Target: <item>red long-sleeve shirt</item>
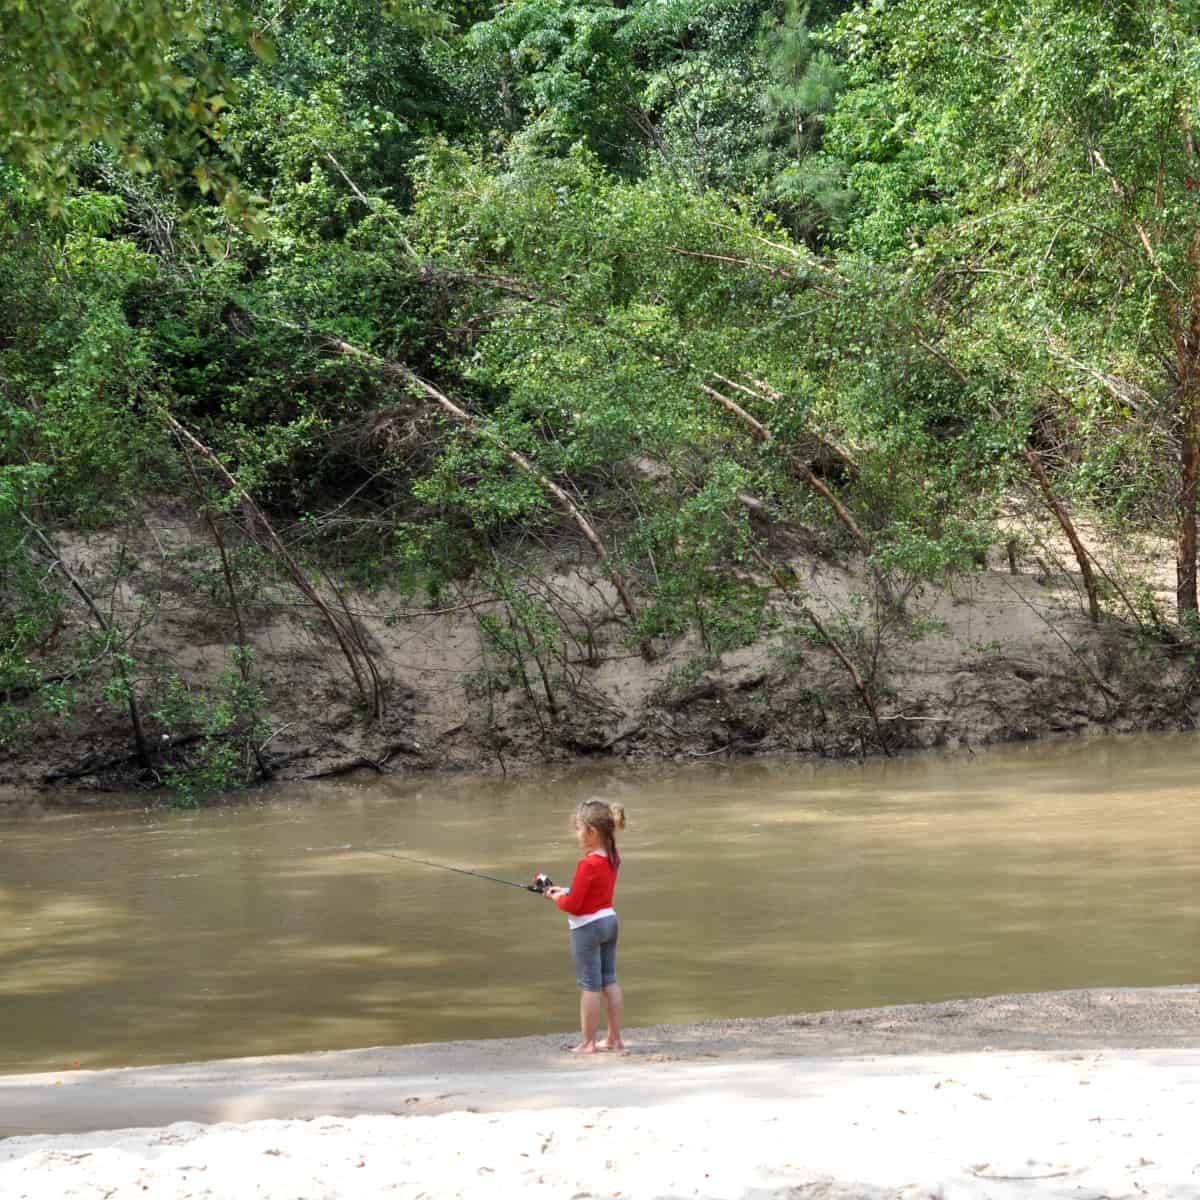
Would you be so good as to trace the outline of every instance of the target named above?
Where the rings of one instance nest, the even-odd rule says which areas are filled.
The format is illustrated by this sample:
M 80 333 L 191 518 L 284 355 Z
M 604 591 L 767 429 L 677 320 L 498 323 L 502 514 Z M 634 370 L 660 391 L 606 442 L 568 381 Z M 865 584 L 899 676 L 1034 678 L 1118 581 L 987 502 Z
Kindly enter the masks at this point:
M 555 897 L 555 903 L 559 909 L 572 916 L 584 916 L 612 906 L 617 874 L 617 870 L 606 856 L 590 852 L 579 861 L 568 893 Z

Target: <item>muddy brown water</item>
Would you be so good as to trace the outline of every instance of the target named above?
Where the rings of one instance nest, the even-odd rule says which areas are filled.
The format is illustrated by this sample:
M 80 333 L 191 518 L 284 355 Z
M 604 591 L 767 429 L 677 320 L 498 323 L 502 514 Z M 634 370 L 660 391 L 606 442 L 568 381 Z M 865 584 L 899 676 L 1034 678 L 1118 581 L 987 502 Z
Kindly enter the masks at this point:
M 252 803 L 194 812 L 49 813 L 0 820 L 0 1072 L 98 1067 L 570 1030 L 578 1011 L 564 918 L 539 897 L 506 886 L 387 858 L 366 848 L 391 850 L 523 881 L 539 869 L 566 880 L 577 856 L 569 825 L 573 804 L 594 793 L 623 800 L 630 812 L 617 903 L 623 921 L 619 965 L 632 1025 L 821 1010 L 1072 987 L 1197 982 L 1200 939 L 1200 741 L 1188 735 L 1028 745 L 957 757 L 931 755 L 855 766 L 763 761 L 650 769 L 570 769 L 508 778 L 376 779 L 289 786 Z

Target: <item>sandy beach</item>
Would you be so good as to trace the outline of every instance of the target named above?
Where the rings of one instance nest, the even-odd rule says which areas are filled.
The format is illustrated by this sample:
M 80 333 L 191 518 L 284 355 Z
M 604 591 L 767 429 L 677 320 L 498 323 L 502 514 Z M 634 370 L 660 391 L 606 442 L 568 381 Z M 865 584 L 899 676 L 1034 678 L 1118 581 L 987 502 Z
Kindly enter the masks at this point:
M 8 1200 L 57 1197 L 271 1198 L 393 1197 L 701 1198 L 759 1200 L 808 1197 L 870 1200 L 1147 1197 L 1200 1198 L 1200 987 L 1101 989 L 631 1030 L 627 1053 L 575 1060 L 551 1037 L 396 1047 L 95 1072 L 0 1077 L 0 1194 Z

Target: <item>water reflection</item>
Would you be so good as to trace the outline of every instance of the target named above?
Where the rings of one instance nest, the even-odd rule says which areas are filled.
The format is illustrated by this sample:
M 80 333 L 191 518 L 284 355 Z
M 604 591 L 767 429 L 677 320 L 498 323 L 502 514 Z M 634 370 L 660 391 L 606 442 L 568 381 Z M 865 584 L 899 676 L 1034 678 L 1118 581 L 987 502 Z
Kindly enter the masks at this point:
M 761 762 L 644 770 L 565 770 L 507 779 L 390 779 L 290 787 L 267 802 L 195 813 L 60 814 L 0 824 L 0 1071 L 109 1065 L 568 1030 L 577 1008 L 563 920 L 549 905 L 526 892 L 362 852 L 381 847 L 522 881 L 539 869 L 567 878 L 576 856 L 568 821 L 575 802 L 595 792 L 621 799 L 631 811 L 618 902 L 624 921 L 620 964 L 632 1024 L 845 1007 L 1074 986 L 1194 982 L 1200 903 L 1195 867 L 1200 811 L 1192 796 L 1197 742 L 1186 735 L 1018 747 L 962 758 L 925 757 L 857 766 Z

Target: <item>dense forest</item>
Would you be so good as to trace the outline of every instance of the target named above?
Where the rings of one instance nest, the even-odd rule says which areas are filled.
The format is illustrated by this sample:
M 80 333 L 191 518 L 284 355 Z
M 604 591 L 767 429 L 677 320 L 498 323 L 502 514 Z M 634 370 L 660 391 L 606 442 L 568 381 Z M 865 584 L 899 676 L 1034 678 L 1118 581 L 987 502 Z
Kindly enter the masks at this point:
M 365 724 L 395 709 L 394 680 L 356 621 L 350 596 L 383 587 L 436 610 L 472 581 L 494 600 L 478 619 L 508 685 L 524 693 L 543 733 L 564 707 L 567 633 L 584 659 L 603 653 L 544 585 L 548 558 L 567 545 L 608 596 L 608 642 L 650 662 L 683 637 L 697 646 L 693 671 L 788 624 L 843 672 L 866 746 L 889 747 L 868 626 L 901 619 L 913 590 L 1021 552 L 1005 516 L 1016 502 L 1038 506 L 1059 534 L 1088 619 L 1188 655 L 1197 631 L 1197 482 L 1200 475 L 1200 6 L 1188 0 L 635 0 L 613 5 L 577 0 L 301 0 L 267 3 L 61 1 L 4 7 L 0 72 L 0 757 L 102 705 L 131 730 L 133 767 L 184 793 L 272 775 L 270 689 L 258 666 L 252 626 L 268 580 L 289 586 L 341 658 L 344 684 Z M 227 617 L 228 667 L 203 688 L 138 647 L 143 613 L 118 605 L 126 543 L 112 539 L 106 572 L 87 575 L 64 549 L 168 497 L 185 499 L 211 542 L 193 581 Z M 1175 545 L 1175 605 L 1103 551 L 1136 530 Z M 857 568 L 862 591 L 836 620 L 809 601 L 795 547 Z

